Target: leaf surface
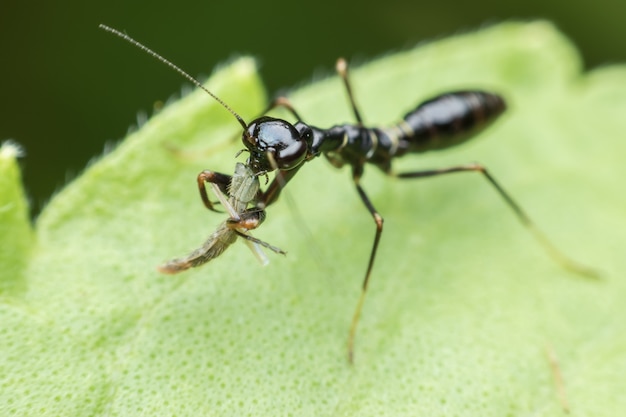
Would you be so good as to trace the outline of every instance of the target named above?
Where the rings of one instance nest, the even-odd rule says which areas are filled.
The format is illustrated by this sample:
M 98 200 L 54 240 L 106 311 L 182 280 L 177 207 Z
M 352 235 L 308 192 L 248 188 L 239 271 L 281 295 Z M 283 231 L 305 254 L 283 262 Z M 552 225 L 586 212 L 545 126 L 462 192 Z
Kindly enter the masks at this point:
M 1 156 L 0 227 L 3 232 L 0 275 L 0 415 L 144 416 L 335 416 L 552 416 L 562 414 L 565 401 L 575 415 L 618 416 L 626 407 L 623 390 L 626 380 L 626 256 L 626 195 L 623 188 L 626 120 L 626 67 L 616 65 L 582 74 L 578 52 L 549 23 L 508 23 L 432 43 L 376 61 L 352 71 L 354 93 L 368 124 L 389 124 L 431 95 L 454 89 L 483 88 L 502 93 L 511 108 L 495 126 L 467 145 L 445 152 L 403 157 L 393 166 L 397 172 L 442 167 L 475 161 L 483 162 L 563 252 L 604 272 L 604 280 L 594 282 L 569 273 L 551 261 L 484 179 L 474 173 L 417 181 L 394 180 L 368 166 L 362 185 L 387 221 L 357 337 L 354 366 L 346 361 L 346 338 L 374 235 L 374 223 L 352 186 L 349 170 L 336 170 L 321 158 L 302 168 L 254 235 L 288 251 L 286 258 L 269 254 L 272 264 L 262 268 L 241 241 L 205 267 L 174 276 L 158 275 L 156 265 L 197 247 L 226 216 L 207 212 L 198 198 L 195 177 L 203 169 L 232 173 L 239 124 L 204 92 L 196 91 L 162 110 L 53 198 L 37 222 L 34 234 L 28 225 L 15 157 Z M 216 73 L 207 85 L 248 121 L 264 108 L 264 94 L 251 59 L 240 59 Z M 353 120 L 339 79 L 330 76 L 290 95 L 306 122 L 324 127 Z

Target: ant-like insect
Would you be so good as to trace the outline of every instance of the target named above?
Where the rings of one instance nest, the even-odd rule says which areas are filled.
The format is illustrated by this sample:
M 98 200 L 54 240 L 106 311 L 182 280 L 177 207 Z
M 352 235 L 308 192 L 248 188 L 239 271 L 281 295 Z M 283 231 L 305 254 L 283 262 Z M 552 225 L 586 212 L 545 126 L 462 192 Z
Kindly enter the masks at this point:
M 227 228 L 233 231 L 225 248 L 238 236 L 252 242 L 279 252 L 278 248 L 248 236 L 245 231 L 258 227 L 265 216 L 265 209 L 276 201 L 281 191 L 305 163 L 323 154 L 335 167 L 350 166 L 354 183 L 361 200 L 374 219 L 376 231 L 359 298 L 352 320 L 348 338 L 348 358 L 352 363 L 355 336 L 383 228 L 383 219 L 370 200 L 360 183 L 366 163 L 373 164 L 387 174 L 400 178 L 423 178 L 462 172 L 476 172 L 481 174 L 503 199 L 521 222 L 534 236 L 553 259 L 563 267 L 583 276 L 598 277 L 596 272 L 574 261 L 559 251 L 535 225 L 521 207 L 482 165 L 474 163 L 438 169 L 393 173 L 391 169 L 392 160 L 405 154 L 447 149 L 465 142 L 494 122 L 506 109 L 505 101 L 500 95 L 489 92 L 474 90 L 447 92 L 423 102 L 404 116 L 403 120 L 390 127 L 366 127 L 356 104 L 349 79 L 346 60 L 338 59 L 336 69 L 344 84 L 357 123 L 338 125 L 325 129 L 306 124 L 286 98 L 279 98 L 273 101 L 264 114 L 274 108 L 285 107 L 298 121 L 294 124 L 274 117 L 262 116 L 248 124 L 231 108 L 194 78 L 166 59 L 123 33 L 101 24 L 101 28 L 122 38 L 156 58 L 205 91 L 234 116 L 243 128 L 242 141 L 249 156 L 245 165 L 250 177 L 259 177 L 276 170 L 275 177 L 264 192 L 255 188 L 254 196 L 242 202 L 231 214 Z M 224 193 L 230 183 L 232 197 L 232 183 L 235 177 L 204 170 L 198 177 L 198 185 L 202 200 L 208 209 L 216 211 L 206 192 L 205 183 L 215 184 Z M 203 257 L 201 261 L 189 263 L 178 269 L 172 265 L 183 261 L 173 261 L 161 267 L 161 271 L 171 273 L 204 263 L 213 257 Z M 253 208 L 247 209 L 249 203 Z

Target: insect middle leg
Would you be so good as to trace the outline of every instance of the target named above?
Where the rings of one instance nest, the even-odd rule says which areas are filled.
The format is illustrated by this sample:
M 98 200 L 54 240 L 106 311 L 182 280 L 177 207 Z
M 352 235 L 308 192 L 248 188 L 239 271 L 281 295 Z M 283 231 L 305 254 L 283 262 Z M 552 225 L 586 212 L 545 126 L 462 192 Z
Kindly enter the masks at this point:
M 375 235 L 365 275 L 361 287 L 361 292 L 353 316 L 348 337 L 348 359 L 350 363 L 353 363 L 354 342 L 358 325 L 367 291 L 370 278 L 383 229 L 384 218 L 378 212 L 360 184 L 360 179 L 363 173 L 364 161 L 353 165 L 353 179 L 358 193 L 362 201 L 372 216 L 376 226 Z M 363 121 L 354 97 L 348 73 L 348 65 L 344 58 L 338 58 L 336 65 L 336 70 L 343 82 L 348 96 L 351 108 L 359 126 L 363 126 Z
M 384 220 L 374 207 L 369 198 L 360 184 L 360 179 L 363 169 L 362 165 L 353 168 L 353 179 L 358 193 L 362 201 L 372 216 L 376 226 L 376 231 L 364 279 L 362 283 L 360 296 L 354 312 L 349 332 L 348 341 L 348 361 L 353 364 L 354 341 L 358 324 L 361 314 L 368 286 L 376 255 L 382 233 Z
M 475 172 L 480 173 L 499 194 L 520 221 L 532 234 L 552 259 L 564 268 L 577 274 L 591 278 L 599 278 L 598 272 L 579 263 L 573 260 L 560 251 L 535 224 L 521 207 L 511 196 L 495 179 L 483 165 L 476 163 L 461 165 L 438 169 L 409 172 L 395 174 L 396 177 L 404 179 L 413 178 L 423 178 L 462 172 Z

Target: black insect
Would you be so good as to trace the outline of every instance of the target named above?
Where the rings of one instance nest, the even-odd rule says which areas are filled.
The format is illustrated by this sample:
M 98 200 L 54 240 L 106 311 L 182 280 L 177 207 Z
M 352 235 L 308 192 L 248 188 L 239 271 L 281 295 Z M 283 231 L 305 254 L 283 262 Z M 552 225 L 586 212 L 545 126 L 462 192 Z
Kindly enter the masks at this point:
M 280 193 L 306 162 L 323 154 L 335 167 L 350 166 L 355 187 L 363 203 L 374 219 L 376 230 L 358 302 L 351 324 L 348 339 L 348 358 L 352 361 L 355 335 L 383 228 L 383 220 L 360 184 L 366 163 L 374 165 L 387 174 L 400 178 L 423 178 L 462 172 L 479 172 L 505 201 L 519 219 L 532 233 L 553 259 L 566 269 L 585 276 L 596 277 L 596 272 L 574 261 L 560 252 L 533 223 L 529 217 L 488 171 L 484 166 L 474 163 L 437 169 L 393 173 L 391 169 L 392 160 L 404 154 L 446 149 L 465 142 L 493 123 L 506 109 L 505 101 L 500 95 L 490 92 L 474 90 L 449 92 L 427 100 L 405 115 L 402 121 L 390 127 L 366 127 L 355 102 L 348 76 L 347 64 L 342 58 L 337 61 L 337 71 L 343 81 L 357 123 L 337 125 L 327 129 L 311 126 L 304 121 L 286 98 L 277 98 L 263 114 L 276 107 L 284 107 L 298 120 L 295 124 L 274 117 L 262 116 L 248 124 L 227 105 L 192 77 L 172 63 L 126 35 L 101 24 L 100 27 L 123 38 L 168 65 L 210 95 L 234 115 L 243 128 L 242 141 L 249 155 L 246 165 L 253 175 L 260 176 L 276 171 L 274 178 L 265 191 L 259 191 L 250 203 L 253 207 L 252 211 L 260 213 L 277 200 Z M 214 204 L 209 201 L 204 185 L 205 181 L 213 182 L 201 173 L 198 178 L 201 197 L 207 208 L 215 211 Z M 222 184 L 229 182 L 231 177 L 224 174 L 217 174 Z M 272 246 L 259 241 L 264 247 Z M 238 223 L 238 229 L 246 229 Z

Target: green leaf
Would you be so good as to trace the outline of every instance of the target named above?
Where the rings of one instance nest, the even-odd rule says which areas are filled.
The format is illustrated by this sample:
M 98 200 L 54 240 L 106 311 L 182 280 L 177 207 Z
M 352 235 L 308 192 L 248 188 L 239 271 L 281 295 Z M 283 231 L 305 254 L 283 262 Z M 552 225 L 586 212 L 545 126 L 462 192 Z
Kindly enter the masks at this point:
M 198 247 L 226 216 L 208 212 L 198 199 L 195 177 L 202 168 L 231 173 L 239 145 L 232 141 L 240 127 L 229 113 L 200 90 L 165 108 L 58 194 L 40 216 L 33 238 L 27 220 L 14 157 L 1 157 L 0 229 L 3 233 L 0 274 L 0 415 L 145 416 L 249 415 L 442 416 L 550 416 L 562 414 L 566 402 L 574 415 L 617 416 L 626 408 L 624 388 L 626 369 L 626 275 L 626 194 L 623 189 L 626 119 L 626 67 L 610 66 L 582 76 L 577 51 L 546 22 L 528 24 L 510 23 L 429 44 L 376 61 L 352 71 L 355 95 L 368 124 L 392 123 L 421 100 L 450 89 L 484 88 L 503 93 L 511 105 L 507 115 L 478 139 L 455 150 L 401 158 L 394 167 L 399 172 L 479 161 L 485 164 L 559 248 L 581 262 L 605 271 L 604 279 L 596 282 L 573 275 L 551 261 L 484 179 L 473 173 L 416 181 L 399 181 L 368 167 L 362 184 L 386 223 L 356 341 L 354 366 L 346 361 L 346 338 L 373 239 L 374 225 L 352 185 L 349 170 L 336 170 L 323 160 L 312 161 L 299 172 L 254 235 L 288 251 L 286 258 L 271 254 L 271 265 L 262 268 L 241 242 L 204 267 L 175 276 L 159 275 L 155 266 Z M 242 58 L 216 74 L 207 85 L 248 121 L 263 108 L 265 100 L 251 60 Z M 324 127 L 353 120 L 340 81 L 332 76 L 292 94 L 293 102 L 308 123 Z
M 21 179 L 17 159 L 23 152 L 19 146 L 10 140 L 0 144 L 0 237 L 0 263 L 1 267 L 0 280 L 0 295 L 5 294 L 17 295 L 24 290 L 26 279 L 24 270 L 28 262 L 31 247 L 33 243 L 33 235 L 28 218 L 27 203 L 21 185 Z

